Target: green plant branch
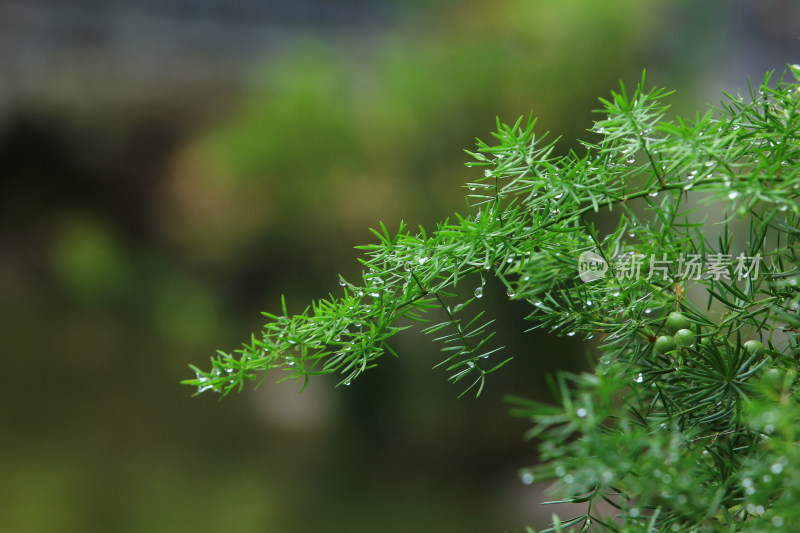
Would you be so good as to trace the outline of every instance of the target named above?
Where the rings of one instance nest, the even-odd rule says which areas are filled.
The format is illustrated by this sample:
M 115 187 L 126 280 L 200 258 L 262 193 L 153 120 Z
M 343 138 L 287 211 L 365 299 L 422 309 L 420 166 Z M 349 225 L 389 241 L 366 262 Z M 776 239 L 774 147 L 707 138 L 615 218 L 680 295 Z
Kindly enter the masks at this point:
M 441 308 L 447 320 L 424 328 L 426 335 L 445 330 L 440 338 L 449 380 L 457 382 L 475 370 L 479 376 L 466 390 L 483 391 L 486 377 L 510 360 L 489 366 L 482 361 L 500 350 L 483 347 L 496 333 L 480 311 L 467 321 L 461 314 L 472 298 L 451 309 L 446 302 L 464 292 L 457 286 L 479 277 L 482 296 L 484 272 L 499 278 L 511 297 L 530 303 L 532 328 L 546 328 L 558 335 L 595 337 L 596 368 L 581 375 L 558 374 L 553 384 L 558 399 L 555 406 L 520 400 L 514 414 L 530 418 L 544 464 L 532 470 L 539 479 L 557 479 L 564 501 L 587 504 L 587 513 L 566 521 L 554 518 L 553 529 L 599 526 L 612 531 L 669 531 L 760 530 L 800 521 L 800 511 L 790 503 L 800 499 L 800 488 L 786 481 L 800 477 L 796 422 L 800 415 L 797 373 L 800 356 L 800 170 L 800 84 L 764 76 L 763 99 L 751 88 L 752 103 L 737 96 L 693 120 L 664 120 L 663 89 L 645 90 L 644 77 L 629 97 L 624 87 L 602 103 L 605 117 L 594 124 L 598 143 L 582 143 L 587 153 L 558 155 L 556 143 L 534 135 L 534 119 L 508 126 L 498 121 L 494 147 L 479 140 L 472 165 L 485 169 L 467 194 L 468 213 L 413 234 L 402 224 L 393 235 L 381 224 L 376 243 L 357 247 L 364 252 L 362 285 L 341 280 L 344 295 L 314 302 L 300 314 L 270 315 L 262 333 L 233 353 L 218 352 L 208 372 L 192 366 L 197 377 L 183 383 L 225 395 L 277 368 L 287 372 L 285 379 L 308 379 L 311 375 L 339 373 L 347 386 L 387 352 L 392 354 L 391 337 L 409 327 L 399 321 L 427 323 L 427 311 Z M 691 278 L 669 266 L 661 276 L 640 277 L 641 262 L 710 255 L 734 257 L 732 223 L 747 224 L 746 252 L 759 263 L 761 278 L 736 276 L 732 262 L 724 275 Z M 605 262 L 611 275 L 586 282 L 577 282 L 578 253 L 594 249 Z M 715 242 L 687 202 L 695 194 L 724 216 Z M 617 228 L 601 236 L 587 215 L 619 214 Z M 620 510 L 616 520 L 599 515 L 598 497 Z M 636 165 L 634 154 L 643 151 L 648 162 Z M 800 66 L 789 66 L 794 76 L 800 79 Z

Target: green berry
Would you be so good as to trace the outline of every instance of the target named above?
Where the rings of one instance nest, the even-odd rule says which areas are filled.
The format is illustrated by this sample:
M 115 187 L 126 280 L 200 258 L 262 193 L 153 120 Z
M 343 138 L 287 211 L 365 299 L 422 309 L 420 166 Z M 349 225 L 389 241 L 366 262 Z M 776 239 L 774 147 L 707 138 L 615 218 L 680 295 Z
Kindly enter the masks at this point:
M 673 337 L 664 335 L 658 338 L 655 343 L 655 348 L 657 352 L 663 354 L 672 350 L 676 349 L 676 344 Z
M 695 341 L 695 334 L 691 330 L 683 328 L 677 331 L 674 336 L 674 342 L 679 346 L 683 347 L 687 346 L 691 346 Z
M 688 329 L 692 326 L 688 319 L 678 312 L 672 312 L 668 317 L 665 323 L 665 327 L 668 331 L 673 333 L 679 330 L 684 329 Z
M 750 340 L 745 342 L 743 346 L 748 353 L 752 355 L 759 355 L 764 352 L 765 349 L 763 344 L 756 340 Z
M 767 386 L 772 389 L 776 391 L 780 391 L 783 387 L 784 378 L 785 374 L 781 371 L 775 368 L 772 368 L 767 371 L 762 378 L 762 382 Z

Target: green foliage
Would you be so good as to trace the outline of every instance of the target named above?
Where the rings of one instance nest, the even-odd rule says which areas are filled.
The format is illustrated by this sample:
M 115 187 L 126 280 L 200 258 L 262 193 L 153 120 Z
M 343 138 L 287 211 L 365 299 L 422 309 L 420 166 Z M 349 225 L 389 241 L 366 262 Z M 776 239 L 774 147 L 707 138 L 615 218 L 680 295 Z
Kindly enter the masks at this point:
M 535 423 L 527 436 L 538 439 L 542 464 L 523 471 L 522 481 L 554 480 L 562 502 L 585 503 L 586 513 L 567 519 L 555 517 L 552 531 L 607 529 L 611 531 L 762 531 L 800 522 L 800 461 L 796 423 L 800 416 L 796 378 L 800 298 L 800 206 L 800 86 L 768 75 L 759 89 L 751 89 L 748 98 L 727 94 L 721 105 L 692 119 L 664 120 L 666 91 L 645 88 L 644 78 L 630 95 L 624 86 L 602 102 L 604 118 L 596 122 L 583 150 L 556 156 L 555 142 L 534 133 L 535 120 L 497 125 L 494 145 L 479 141 L 472 164 L 483 172 L 469 187 L 467 211 L 439 224 L 435 231 L 373 229 L 377 242 L 365 246 L 361 280 L 342 280 L 343 294 L 314 302 L 301 314 L 268 314 L 264 330 L 234 354 L 219 352 L 208 372 L 195 368 L 197 377 L 184 383 L 224 395 L 273 370 L 284 370 L 286 379 L 305 379 L 318 374 L 337 374 L 346 386 L 391 350 L 390 337 L 433 315 L 440 317 L 422 330 L 442 345 L 441 367 L 466 390 L 480 394 L 487 376 L 510 361 L 493 342 L 492 321 L 476 308 L 488 276 L 498 277 L 511 297 L 531 303 L 530 322 L 559 335 L 581 335 L 592 342 L 598 357 L 592 373 L 557 375 L 553 381 L 556 405 L 513 399 L 514 413 Z M 607 268 L 584 280 L 585 256 Z M 691 276 L 694 258 L 702 258 L 703 271 Z M 716 216 L 718 235 L 709 229 Z

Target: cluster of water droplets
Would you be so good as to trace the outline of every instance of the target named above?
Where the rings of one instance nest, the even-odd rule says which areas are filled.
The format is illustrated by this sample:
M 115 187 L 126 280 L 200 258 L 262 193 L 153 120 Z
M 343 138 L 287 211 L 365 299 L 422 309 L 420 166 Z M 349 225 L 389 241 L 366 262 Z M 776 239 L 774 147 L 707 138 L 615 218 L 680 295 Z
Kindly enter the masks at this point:
M 198 387 L 197 392 L 200 393 L 210 390 L 216 390 L 209 377 L 199 374 L 201 373 L 196 373 L 196 378 L 198 382 Z
M 773 476 L 780 476 L 789 464 L 789 458 L 782 456 L 769 466 L 769 472 L 762 475 L 760 481 L 766 484 L 774 483 Z M 743 478 L 740 483 L 747 499 L 758 496 L 758 481 L 752 477 L 748 476 Z M 748 501 L 746 508 L 747 512 L 753 515 L 760 516 L 766 514 L 766 509 L 764 505 L 760 503 L 758 498 L 754 501 Z M 784 525 L 784 518 L 776 514 L 771 521 L 773 526 L 780 527 Z
M 215 392 L 221 392 L 220 383 L 221 382 L 220 378 L 227 378 L 230 385 L 234 385 L 235 379 L 231 376 L 235 370 L 229 366 L 219 367 L 221 366 L 217 366 L 213 369 L 211 378 L 198 372 L 195 373 L 198 384 L 198 394 L 212 389 Z
M 624 157 L 624 164 L 629 167 L 634 165 L 636 160 L 635 156 L 637 151 L 635 146 L 630 146 L 623 150 L 619 153 Z

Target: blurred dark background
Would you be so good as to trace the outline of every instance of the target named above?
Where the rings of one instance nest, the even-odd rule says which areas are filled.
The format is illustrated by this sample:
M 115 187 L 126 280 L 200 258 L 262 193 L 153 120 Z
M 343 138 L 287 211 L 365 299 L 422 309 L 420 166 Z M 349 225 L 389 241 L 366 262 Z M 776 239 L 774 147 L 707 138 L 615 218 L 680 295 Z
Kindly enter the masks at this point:
M 540 118 L 538 130 L 565 136 L 565 150 L 590 127 L 597 100 L 623 80 L 634 84 L 646 67 L 650 83 L 677 89 L 673 110 L 687 115 L 772 70 L 800 61 L 800 7 L 793 1 L 630 2 L 621 0 L 372 2 L 172 0 L 1 0 L 0 13 L 0 530 L 11 532 L 357 532 L 510 531 L 545 524 L 552 510 L 537 505 L 542 487 L 522 485 L 516 471 L 536 460 L 534 446 L 522 440 L 527 423 L 510 418 L 503 394 L 547 399 L 544 376 L 558 368 L 584 369 L 590 347 L 524 331 L 526 305 L 508 303 L 501 289 L 489 283 L 484 301 L 514 362 L 491 377 L 483 397 L 456 399 L 462 389 L 447 383 L 431 340 L 411 331 L 396 339 L 400 359 L 388 358 L 348 388 L 336 388 L 334 379 L 315 379 L 301 396 L 298 385 L 268 377 L 263 387 L 218 401 L 178 383 L 192 376 L 188 363 L 204 367 L 216 349 L 234 349 L 263 323 L 259 311 L 278 311 L 283 292 L 292 311 L 337 290 L 338 273 L 354 279 L 359 271 L 354 245 L 371 241 L 369 226 L 430 225 L 465 207 L 462 184 L 478 176 L 463 165 L 476 137 L 488 139 L 496 116 L 508 122 L 531 112 Z

